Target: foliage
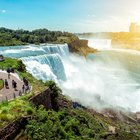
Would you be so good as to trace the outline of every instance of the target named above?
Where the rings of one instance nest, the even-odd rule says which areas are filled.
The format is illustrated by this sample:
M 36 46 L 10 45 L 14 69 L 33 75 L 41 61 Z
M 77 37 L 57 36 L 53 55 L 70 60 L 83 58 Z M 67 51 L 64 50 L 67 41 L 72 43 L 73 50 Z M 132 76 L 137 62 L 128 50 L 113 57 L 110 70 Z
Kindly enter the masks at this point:
M 57 102 L 58 96 L 63 92 L 61 90 L 54 81 L 49 81 L 45 84 L 50 88 L 51 92 L 51 98 L 52 108 L 56 111 L 58 111 L 59 107 L 58 106 L 58 100 Z
M 28 115 L 30 115 L 34 113 L 34 109 L 31 104 L 27 101 L 25 100 L 26 98 L 25 98 L 22 97 L 18 98 L 14 100 L 7 102 L 8 101 L 1 103 L 0 104 L 0 128 L 4 127 L 7 124 L 13 120 L 21 116 Z M 28 95 L 23 95 L 26 96 L 28 97 Z
M 11 67 L 12 68 L 13 68 L 18 71 L 25 72 L 26 70 L 25 66 L 22 62 L 22 61 L 17 59 L 5 58 L 5 60 L 1 62 L 0 63 L 0 69 L 4 69 L 3 70 Z
M 79 140 L 84 139 L 86 139 L 84 138 L 93 140 L 94 138 L 98 137 L 99 133 L 105 133 L 107 126 L 104 128 L 101 126 L 100 126 L 98 121 L 91 115 L 82 110 L 63 110 L 58 112 L 52 111 L 47 111 L 41 107 L 41 108 L 37 110 L 33 119 L 30 119 L 28 124 L 24 133 L 34 140 L 46 140 L 46 139 L 50 140 L 68 139 L 79 139 Z
M 53 111 L 47 111 L 41 106 L 34 114 L 32 118 L 28 120 L 28 125 L 27 123 L 26 128 L 22 134 L 23 136 L 23 134 L 29 138 L 35 140 L 59 140 L 63 139 L 68 140 L 96 140 L 102 139 L 115 140 L 139 140 L 139 132 L 136 134 L 124 129 L 124 127 L 130 127 L 129 125 L 125 123 L 122 128 L 119 127 L 119 123 L 118 122 L 110 121 L 110 119 L 109 118 L 105 118 L 103 115 L 99 114 L 98 113 L 93 115 L 89 112 L 85 110 L 81 109 L 61 109 L 63 110 L 57 112 Z M 116 134 L 112 134 L 108 132 L 108 128 L 111 124 L 116 126 Z M 137 126 L 136 130 L 138 130 L 140 126 L 139 127 Z
M 62 91 L 57 85 L 54 81 L 50 80 L 51 81 L 47 81 L 46 84 L 50 89 L 52 91 L 54 99 L 56 96 L 57 98 L 59 94 L 63 92 Z
M 17 30 L 13 30 L 4 28 L 0 28 L 0 45 L 3 46 L 9 46 L 20 45 L 29 43 L 34 44 L 32 43 L 37 44 L 51 42 L 57 42 L 61 41 L 57 38 L 61 37 L 76 38 L 78 38 L 75 35 L 67 32 L 55 31 L 50 31 L 46 29 L 37 29 L 32 31 L 22 30 L 23 29 Z
M 18 71 L 25 72 L 26 71 L 26 67 L 25 66 L 21 60 L 17 60 L 17 64 L 16 67 Z
M 3 88 L 4 84 L 3 80 L 0 80 L 0 90 Z

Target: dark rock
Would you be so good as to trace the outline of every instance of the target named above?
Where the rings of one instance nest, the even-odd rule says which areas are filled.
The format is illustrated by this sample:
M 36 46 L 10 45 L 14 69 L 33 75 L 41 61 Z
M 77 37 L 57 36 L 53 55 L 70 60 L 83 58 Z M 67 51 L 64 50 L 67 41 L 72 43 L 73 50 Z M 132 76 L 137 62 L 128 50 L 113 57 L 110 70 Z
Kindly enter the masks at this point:
M 29 101 L 33 103 L 36 107 L 40 107 L 38 106 L 42 105 L 47 109 L 45 110 L 52 109 L 51 98 L 51 91 L 49 88 L 43 92 L 36 95 L 32 97 Z
M 90 53 L 94 53 L 98 50 L 96 50 L 92 48 L 88 47 L 88 40 L 81 40 L 77 39 L 77 40 L 72 41 L 68 43 L 69 48 L 70 52 L 75 53 L 77 53 L 83 56 L 86 56 Z
M 0 55 L 0 62 L 3 61 L 4 61 L 4 56 L 2 55 Z

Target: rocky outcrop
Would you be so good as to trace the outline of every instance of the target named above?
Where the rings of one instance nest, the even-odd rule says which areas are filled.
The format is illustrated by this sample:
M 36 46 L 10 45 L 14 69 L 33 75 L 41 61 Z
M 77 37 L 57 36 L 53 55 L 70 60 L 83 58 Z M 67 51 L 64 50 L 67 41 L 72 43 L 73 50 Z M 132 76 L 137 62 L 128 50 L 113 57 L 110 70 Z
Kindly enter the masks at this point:
M 4 61 L 4 56 L 2 55 L 0 55 L 0 62 L 3 61 Z
M 88 40 L 81 40 L 77 39 L 75 40 L 74 40 L 68 43 L 69 48 L 70 52 L 75 53 L 77 53 L 81 55 L 86 56 L 90 53 L 94 53 L 98 50 L 88 47 Z
M 35 105 L 36 107 L 40 107 L 38 106 L 42 105 L 47 109 L 45 110 L 52 109 L 51 96 L 51 90 L 49 88 L 47 89 L 43 92 L 36 95 L 32 97 L 29 101 Z
M 59 107 L 59 109 L 64 108 L 72 108 L 72 101 L 67 99 L 66 97 L 61 94 L 58 96 L 57 102 Z

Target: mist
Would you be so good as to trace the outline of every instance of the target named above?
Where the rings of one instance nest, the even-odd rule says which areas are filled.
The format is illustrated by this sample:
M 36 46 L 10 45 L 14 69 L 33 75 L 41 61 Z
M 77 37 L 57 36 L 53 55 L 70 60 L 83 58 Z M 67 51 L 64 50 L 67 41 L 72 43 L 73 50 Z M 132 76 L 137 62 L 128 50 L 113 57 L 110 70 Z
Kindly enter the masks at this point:
M 113 57 L 111 56 L 113 55 L 101 55 L 96 54 L 93 60 L 89 59 L 88 60 L 84 58 L 79 56 L 71 55 L 68 60 L 64 60 L 64 65 L 67 78 L 67 81 L 61 83 L 60 85 L 63 91 L 63 94 L 70 97 L 72 100 L 78 102 L 87 107 L 99 110 L 100 111 L 106 108 L 119 109 L 119 110 L 135 112 L 140 111 L 140 86 L 138 82 L 134 76 L 134 73 L 128 69 L 127 65 L 124 65 L 124 61 L 120 60 L 117 55 Z M 126 62 L 127 64 L 127 60 L 125 58 Z

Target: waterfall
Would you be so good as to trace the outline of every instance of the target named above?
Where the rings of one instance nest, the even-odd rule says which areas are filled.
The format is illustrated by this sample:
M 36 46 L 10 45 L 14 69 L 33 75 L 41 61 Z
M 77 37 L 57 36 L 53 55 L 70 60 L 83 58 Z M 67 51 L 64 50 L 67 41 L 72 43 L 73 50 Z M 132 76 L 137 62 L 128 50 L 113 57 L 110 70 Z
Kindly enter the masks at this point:
M 62 56 L 64 57 L 69 55 L 69 49 L 67 44 L 50 44 L 46 46 L 41 46 L 42 50 L 43 48 L 47 54 L 53 53 L 57 53 Z
M 59 54 L 44 54 L 46 55 L 34 56 L 25 57 L 21 58 L 21 59 L 26 66 L 28 71 L 33 74 L 36 78 L 40 78 L 41 80 L 46 81 L 51 79 L 56 81 L 56 77 L 59 80 L 66 80 L 65 70 L 64 69 L 63 62 Z M 34 74 L 37 73 L 41 75 Z M 46 69 L 46 74 L 45 72 Z M 32 64 L 33 62 L 33 66 Z M 46 76 L 43 76 L 44 75 Z
M 34 47 L 30 46 L 24 48 L 16 47 L 18 48 L 14 47 L 13 49 L 4 49 L 6 50 L 0 49 L 0 54 L 3 54 L 5 57 L 18 58 L 32 56 L 41 55 L 45 54 L 45 51 L 41 48 Z
M 27 61 L 23 63 L 27 66 L 26 67 L 27 71 L 33 75 L 33 76 L 39 80 L 43 80 L 41 81 L 46 82 L 48 80 L 55 80 L 53 81 L 57 82 L 57 77 L 56 76 L 52 71 L 48 65 L 44 64 L 40 64 L 39 62 L 35 61 Z
M 54 54 L 58 53 L 60 56 L 65 57 L 69 55 L 69 49 L 67 44 L 46 44 L 48 45 L 37 46 L 33 45 L 22 47 L 24 46 L 13 46 L 13 48 L 11 47 L 0 47 L 0 54 L 3 54 L 5 57 L 18 58 L 32 56 L 42 55 L 47 54 Z
M 129 52 L 121 52 L 118 50 L 104 50 L 97 52 L 99 53 L 89 55 L 86 60 L 84 57 L 81 57 L 73 54 L 69 54 L 68 45 L 66 44 L 50 44 L 46 45 L 34 46 L 36 45 L 28 46 L 24 47 L 26 48 L 19 47 L 8 50 L 9 49 L 2 50 L 0 47 L 0 54 L 2 53 L 4 56 L 20 58 L 26 66 L 27 71 L 33 75 L 36 78 L 45 82 L 48 80 L 53 80 L 58 83 L 64 94 L 70 97 L 74 101 L 78 102 L 85 106 L 96 109 L 113 108 L 125 110 L 134 112 L 139 111 L 140 105 L 140 84 L 139 86 L 140 80 L 140 72 L 139 74 L 140 68 L 140 53 L 136 53 L 132 54 Z M 108 40 L 102 40 L 101 41 L 96 40 L 96 44 L 101 45 L 102 49 L 106 46 L 110 47 Z
M 40 46 L 34 45 L 22 46 L 4 47 L 0 47 L 0 54 L 2 54 L 6 57 L 16 58 L 20 58 L 26 66 L 27 71 L 33 75 L 35 77 L 40 80 L 43 80 L 44 82 L 48 80 L 55 80 L 56 82 L 59 80 L 66 80 L 65 70 L 63 64 L 63 58 L 69 55 L 69 51 L 68 46 L 67 44 L 48 44 L 46 45 L 38 45 Z

